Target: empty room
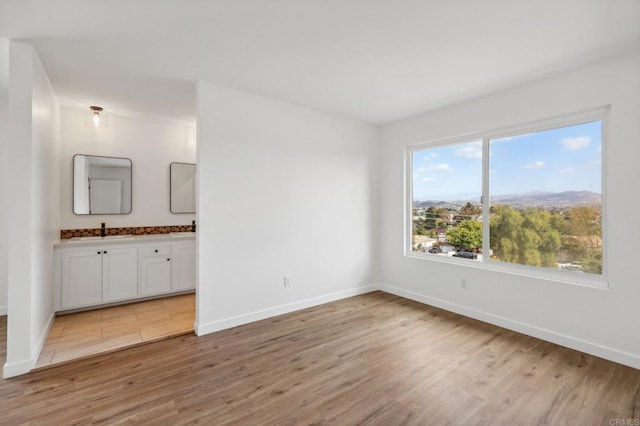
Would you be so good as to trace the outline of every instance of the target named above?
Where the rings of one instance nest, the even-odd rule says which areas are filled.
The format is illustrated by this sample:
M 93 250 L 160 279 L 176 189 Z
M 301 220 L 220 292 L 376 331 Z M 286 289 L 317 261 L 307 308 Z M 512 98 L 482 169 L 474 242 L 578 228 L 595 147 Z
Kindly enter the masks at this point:
M 0 0 L 0 365 L 0 424 L 425 425 L 438 424 L 503 425 L 525 424 L 640 425 L 640 280 L 632 267 L 637 261 L 640 166 L 640 2 L 636 0 L 490 1 L 341 0 L 145 0 L 106 2 L 79 0 Z

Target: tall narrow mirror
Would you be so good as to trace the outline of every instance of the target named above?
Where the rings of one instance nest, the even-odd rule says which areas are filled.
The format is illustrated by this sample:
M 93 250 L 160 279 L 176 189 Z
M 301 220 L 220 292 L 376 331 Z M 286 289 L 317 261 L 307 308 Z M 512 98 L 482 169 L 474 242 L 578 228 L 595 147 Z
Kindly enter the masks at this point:
M 84 155 L 78 154 L 73 157 L 73 212 L 78 215 L 91 214 L 130 214 L 132 207 L 132 164 L 131 159 Z
M 172 213 L 195 213 L 195 181 L 196 165 L 189 163 L 182 163 L 174 162 L 170 164 L 170 209 Z

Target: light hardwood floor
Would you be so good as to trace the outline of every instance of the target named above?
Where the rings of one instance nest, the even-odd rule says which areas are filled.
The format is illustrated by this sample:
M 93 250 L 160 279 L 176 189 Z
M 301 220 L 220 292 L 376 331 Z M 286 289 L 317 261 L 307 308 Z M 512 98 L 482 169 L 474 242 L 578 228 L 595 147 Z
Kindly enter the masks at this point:
M 58 316 L 55 319 L 36 365 L 36 369 L 76 360 L 178 335 L 192 333 L 195 316 L 195 294 L 185 294 L 176 296 Z
M 4 425 L 34 422 L 57 424 L 226 424 L 255 425 L 259 424 L 396 425 L 472 424 L 483 425 L 533 425 L 542 424 L 611 425 L 610 420 L 640 418 L 640 371 L 464 317 L 381 292 L 374 292 L 200 337 L 188 335 L 136 347 L 6 380 L 0 383 L 0 411 Z

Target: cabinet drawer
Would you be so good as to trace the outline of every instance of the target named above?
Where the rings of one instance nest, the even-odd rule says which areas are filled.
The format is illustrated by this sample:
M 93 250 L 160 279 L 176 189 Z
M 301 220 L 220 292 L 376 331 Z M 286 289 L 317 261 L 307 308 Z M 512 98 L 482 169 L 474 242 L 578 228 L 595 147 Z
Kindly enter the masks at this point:
M 141 257 L 156 256 L 154 255 L 163 256 L 169 256 L 170 254 L 171 248 L 170 244 L 160 244 L 156 245 L 141 246 L 139 249 L 139 254 Z

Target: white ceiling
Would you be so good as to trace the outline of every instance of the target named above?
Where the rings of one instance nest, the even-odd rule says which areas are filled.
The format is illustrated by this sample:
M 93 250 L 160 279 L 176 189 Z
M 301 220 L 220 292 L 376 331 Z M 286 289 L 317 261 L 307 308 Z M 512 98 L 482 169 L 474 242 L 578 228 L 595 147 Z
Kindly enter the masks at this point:
M 377 124 L 389 122 L 416 113 L 491 92 L 604 57 L 637 49 L 640 45 L 640 0 L 421 0 L 67 0 L 0 0 L 0 36 L 27 41 L 35 46 L 58 96 L 88 105 L 97 104 L 112 110 L 141 112 L 192 121 L 195 116 L 195 81 L 203 80 L 261 94 L 308 107 Z

